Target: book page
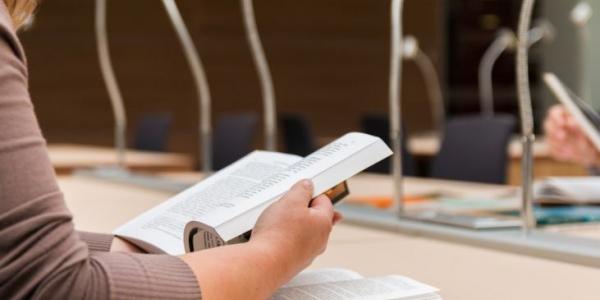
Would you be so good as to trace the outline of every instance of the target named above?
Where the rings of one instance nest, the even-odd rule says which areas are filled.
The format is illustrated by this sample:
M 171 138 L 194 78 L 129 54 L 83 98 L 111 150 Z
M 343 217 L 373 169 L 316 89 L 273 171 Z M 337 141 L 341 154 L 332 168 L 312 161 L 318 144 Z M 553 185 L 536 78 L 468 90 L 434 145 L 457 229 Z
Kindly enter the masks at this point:
M 408 299 L 442 299 L 436 294 L 437 289 L 418 282 L 411 279 L 399 276 L 388 276 L 384 277 L 355 279 L 350 280 L 322 283 L 292 287 L 284 287 L 278 290 L 271 300 L 298 300 L 302 299 L 321 300 L 385 300 Z
M 265 179 L 287 168 L 303 158 L 297 156 L 271 152 L 255 151 L 228 167 L 132 220 L 114 231 L 114 234 L 126 238 L 142 247 L 136 240 L 140 240 L 152 245 L 171 255 L 179 255 L 184 253 L 183 236 L 185 224 L 193 220 L 199 219 L 208 214 L 213 214 L 221 208 L 232 209 L 241 204 L 239 200 L 231 201 L 236 196 L 261 182 Z
M 392 154 L 391 150 L 378 138 L 363 133 L 349 133 L 294 164 L 267 178 L 260 183 L 240 194 L 233 201 L 238 205 L 227 207 L 218 207 L 214 214 L 204 216 L 196 221 L 217 229 L 218 234 L 226 241 L 233 238 L 240 234 L 252 229 L 261 213 L 271 203 L 275 201 L 288 191 L 291 186 L 302 179 L 312 179 L 314 186 L 313 198 L 317 196 Z
M 543 198 L 549 200 L 558 200 L 578 202 L 600 203 L 600 177 L 552 177 L 535 184 L 535 194 L 536 198 Z
M 350 270 L 338 268 L 323 268 L 325 269 L 309 270 L 303 271 L 282 287 L 295 287 L 299 286 L 315 284 L 331 282 L 349 280 L 364 278 L 358 273 Z

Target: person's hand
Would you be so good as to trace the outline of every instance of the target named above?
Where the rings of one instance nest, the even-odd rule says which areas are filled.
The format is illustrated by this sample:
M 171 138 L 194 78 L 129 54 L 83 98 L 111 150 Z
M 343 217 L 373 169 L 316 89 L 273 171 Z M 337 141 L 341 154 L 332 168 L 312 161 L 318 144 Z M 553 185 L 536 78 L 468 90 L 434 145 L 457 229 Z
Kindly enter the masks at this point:
M 311 263 L 315 258 L 325 250 L 332 227 L 342 216 L 334 212 L 331 201 L 325 196 L 321 196 L 311 201 L 313 190 L 311 181 L 301 181 L 292 187 L 287 194 L 264 211 L 257 222 L 252 233 L 251 240 L 247 243 L 229 245 L 185 254 L 181 258 L 192 270 L 202 290 L 202 297 L 208 299 L 268 299 L 282 285 Z
M 250 243 L 258 244 L 262 247 L 267 247 L 274 257 L 281 259 L 282 264 L 289 266 L 287 279 L 291 279 L 294 275 L 309 265 L 319 255 L 325 251 L 332 226 L 341 220 L 341 215 L 335 212 L 329 198 L 323 195 L 311 201 L 313 190 L 313 184 L 308 180 L 303 180 L 293 186 L 287 194 L 263 212 L 253 231 Z
M 545 133 L 550 152 L 553 157 L 560 161 L 576 163 L 588 167 L 600 165 L 600 155 L 592 143 L 587 137 L 575 120 L 562 105 L 557 105 L 552 107 L 549 111 L 544 124 Z

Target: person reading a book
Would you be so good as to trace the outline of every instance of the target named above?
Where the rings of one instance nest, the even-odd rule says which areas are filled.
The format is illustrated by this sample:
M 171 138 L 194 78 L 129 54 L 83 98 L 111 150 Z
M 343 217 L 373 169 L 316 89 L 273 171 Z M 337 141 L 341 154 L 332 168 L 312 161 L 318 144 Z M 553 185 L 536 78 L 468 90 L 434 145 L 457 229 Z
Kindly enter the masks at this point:
M 600 169 L 600 154 L 577 122 L 562 105 L 555 105 L 549 109 L 547 116 L 544 123 L 544 128 L 547 142 L 552 157 L 560 161 L 575 163 L 594 170 Z
M 0 4 L 0 277 L 0 299 L 266 299 L 325 250 L 332 226 L 341 218 L 334 211 L 330 200 L 323 195 L 311 201 L 313 188 L 310 181 L 300 181 L 284 197 L 269 207 L 259 218 L 250 241 L 246 243 L 221 247 L 180 256 L 140 254 L 138 249 L 122 240 L 105 235 L 77 232 L 58 186 L 34 112 L 28 90 L 28 76 L 25 55 L 14 30 L 29 19 L 36 5 L 36 0 L 2 0 Z

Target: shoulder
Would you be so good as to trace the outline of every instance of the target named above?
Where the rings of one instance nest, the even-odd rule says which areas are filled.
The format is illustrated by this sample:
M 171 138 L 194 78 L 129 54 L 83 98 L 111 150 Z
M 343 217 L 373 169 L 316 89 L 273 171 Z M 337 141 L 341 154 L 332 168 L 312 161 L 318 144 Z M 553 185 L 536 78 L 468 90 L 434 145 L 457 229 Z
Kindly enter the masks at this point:
M 3 0 L 0 0 L 0 42 L 1 42 L 8 46 L 12 53 L 14 55 L 24 64 L 26 63 L 26 59 L 24 51 L 22 46 L 17 36 L 16 30 L 13 25 L 11 18 L 5 3 Z

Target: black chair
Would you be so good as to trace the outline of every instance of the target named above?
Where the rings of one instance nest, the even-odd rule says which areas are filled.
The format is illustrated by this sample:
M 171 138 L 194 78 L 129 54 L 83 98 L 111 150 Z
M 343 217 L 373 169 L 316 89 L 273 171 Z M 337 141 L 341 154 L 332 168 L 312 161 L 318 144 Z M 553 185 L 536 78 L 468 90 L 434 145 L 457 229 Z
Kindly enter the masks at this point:
M 167 151 L 170 128 L 172 123 L 172 118 L 171 114 L 165 113 L 159 113 L 157 114 L 149 114 L 144 116 L 137 124 L 134 142 L 134 148 L 138 150 L 162 152 Z
M 390 124 L 388 116 L 376 115 L 364 116 L 361 122 L 363 132 L 381 138 L 386 144 L 391 145 L 389 137 L 390 133 Z M 402 164 L 403 174 L 407 176 L 416 176 L 415 162 L 414 159 L 407 148 L 406 143 L 405 135 L 403 135 L 402 148 Z M 391 159 L 389 158 L 374 165 L 365 171 L 369 172 L 387 174 L 391 173 Z
M 433 161 L 431 172 L 431 176 L 435 178 L 486 183 L 501 184 L 506 183 L 506 177 L 508 153 L 508 148 L 511 135 L 515 127 L 516 121 L 514 117 L 509 115 L 498 115 L 494 117 L 473 116 L 456 118 L 447 122 L 443 141 L 438 154 Z
M 281 128 L 284 146 L 286 150 L 286 152 L 304 157 L 316 150 L 315 145 L 315 139 L 310 124 L 303 116 L 292 114 L 288 114 L 281 117 Z
M 229 114 L 225 115 L 220 118 L 214 131 L 213 140 L 213 166 L 214 170 L 219 170 L 231 164 L 249 153 L 253 150 L 253 143 L 257 129 L 258 117 L 252 113 L 243 113 L 239 114 Z

